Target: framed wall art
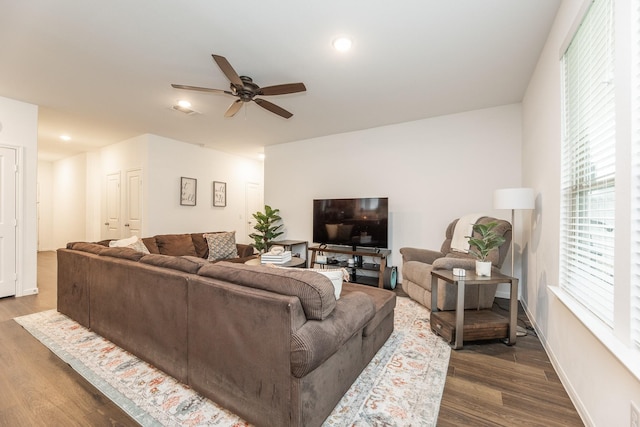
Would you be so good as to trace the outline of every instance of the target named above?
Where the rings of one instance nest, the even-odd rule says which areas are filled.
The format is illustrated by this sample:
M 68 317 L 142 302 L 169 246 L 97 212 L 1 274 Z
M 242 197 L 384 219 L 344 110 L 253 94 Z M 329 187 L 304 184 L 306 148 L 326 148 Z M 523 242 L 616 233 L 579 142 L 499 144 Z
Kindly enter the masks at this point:
M 221 182 L 213 181 L 213 207 L 226 207 L 226 182 Z
M 180 205 L 187 206 L 196 206 L 197 198 L 197 179 L 193 178 L 181 177 L 180 188 Z

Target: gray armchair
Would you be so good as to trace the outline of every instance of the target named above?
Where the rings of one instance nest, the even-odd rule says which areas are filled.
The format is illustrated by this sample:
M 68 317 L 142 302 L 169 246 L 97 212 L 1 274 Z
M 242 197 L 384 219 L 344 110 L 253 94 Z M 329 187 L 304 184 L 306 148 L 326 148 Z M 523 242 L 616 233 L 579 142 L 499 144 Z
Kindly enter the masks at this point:
M 455 219 L 447 228 L 445 234 L 445 239 L 439 251 L 407 247 L 399 249 L 403 259 L 402 272 L 402 288 L 411 298 L 430 309 L 431 309 L 431 269 L 442 269 L 463 268 L 467 270 L 475 271 L 475 259 L 472 255 L 450 250 L 455 227 L 459 219 Z M 506 257 L 512 238 L 512 230 L 510 222 L 490 217 L 481 217 L 475 223 L 485 224 L 495 221 L 499 225 L 493 230 L 507 239 L 500 247 L 492 251 L 489 255 L 493 271 L 499 271 Z M 483 309 L 492 307 L 498 285 L 481 286 L 479 290 L 477 285 L 467 285 L 465 291 L 465 309 L 476 308 Z M 438 310 L 455 310 L 456 302 L 456 288 L 452 285 L 439 280 L 438 287 Z

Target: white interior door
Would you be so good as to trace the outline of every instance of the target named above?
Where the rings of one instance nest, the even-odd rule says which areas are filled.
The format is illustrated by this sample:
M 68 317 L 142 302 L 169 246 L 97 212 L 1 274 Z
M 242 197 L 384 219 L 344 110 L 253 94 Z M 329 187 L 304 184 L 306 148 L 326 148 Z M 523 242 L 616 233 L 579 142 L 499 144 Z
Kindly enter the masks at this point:
M 7 148 L 0 147 L 0 297 L 4 297 L 11 296 L 16 294 L 17 271 L 16 256 L 16 229 L 17 225 L 16 218 L 16 200 L 17 196 L 16 187 L 17 159 L 16 150 Z
M 127 237 L 134 235 L 142 238 L 142 171 L 138 169 L 136 170 L 127 171 L 126 176 L 126 191 L 125 214 L 125 233 Z
M 105 239 L 119 239 L 121 235 L 120 227 L 121 223 L 121 189 L 121 173 L 116 173 L 107 175 L 106 181 L 106 219 L 105 223 L 106 231 Z
M 254 228 L 256 222 L 253 217 L 253 213 L 264 210 L 263 199 L 259 184 L 253 183 L 246 183 L 246 211 L 245 215 L 246 221 L 246 231 L 245 235 L 248 243 L 254 242 L 248 236 L 255 231 Z

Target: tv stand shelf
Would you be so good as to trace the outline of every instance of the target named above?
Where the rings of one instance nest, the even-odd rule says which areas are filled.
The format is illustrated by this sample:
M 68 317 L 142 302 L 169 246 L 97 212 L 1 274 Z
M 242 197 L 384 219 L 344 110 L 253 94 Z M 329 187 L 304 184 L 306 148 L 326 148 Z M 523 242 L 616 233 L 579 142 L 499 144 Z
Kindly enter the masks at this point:
M 312 252 L 310 266 L 311 267 L 317 264 L 316 257 L 319 252 L 350 255 L 354 258 L 355 263 L 354 267 L 348 267 L 345 262 L 334 264 L 337 267 L 344 267 L 350 269 L 355 277 L 354 282 L 369 285 L 376 285 L 380 288 L 384 288 L 384 275 L 387 264 L 387 257 L 391 254 L 391 250 L 387 249 L 368 250 L 364 249 L 351 250 L 343 248 L 337 248 L 328 246 L 324 247 L 319 246 L 312 246 L 308 249 Z M 363 276 L 355 276 L 355 270 L 363 270 L 376 271 L 379 277 Z M 373 257 L 375 260 L 379 258 L 379 262 L 369 265 L 362 263 L 363 257 Z

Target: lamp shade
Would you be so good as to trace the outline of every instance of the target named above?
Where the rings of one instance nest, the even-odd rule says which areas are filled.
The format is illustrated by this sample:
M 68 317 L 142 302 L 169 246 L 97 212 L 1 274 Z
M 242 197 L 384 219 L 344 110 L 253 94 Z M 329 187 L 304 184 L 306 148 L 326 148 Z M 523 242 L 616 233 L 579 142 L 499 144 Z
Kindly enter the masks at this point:
M 513 210 L 520 209 L 535 209 L 534 190 L 531 188 L 507 188 L 505 189 L 499 189 L 494 191 L 493 204 L 494 209 L 509 209 Z

